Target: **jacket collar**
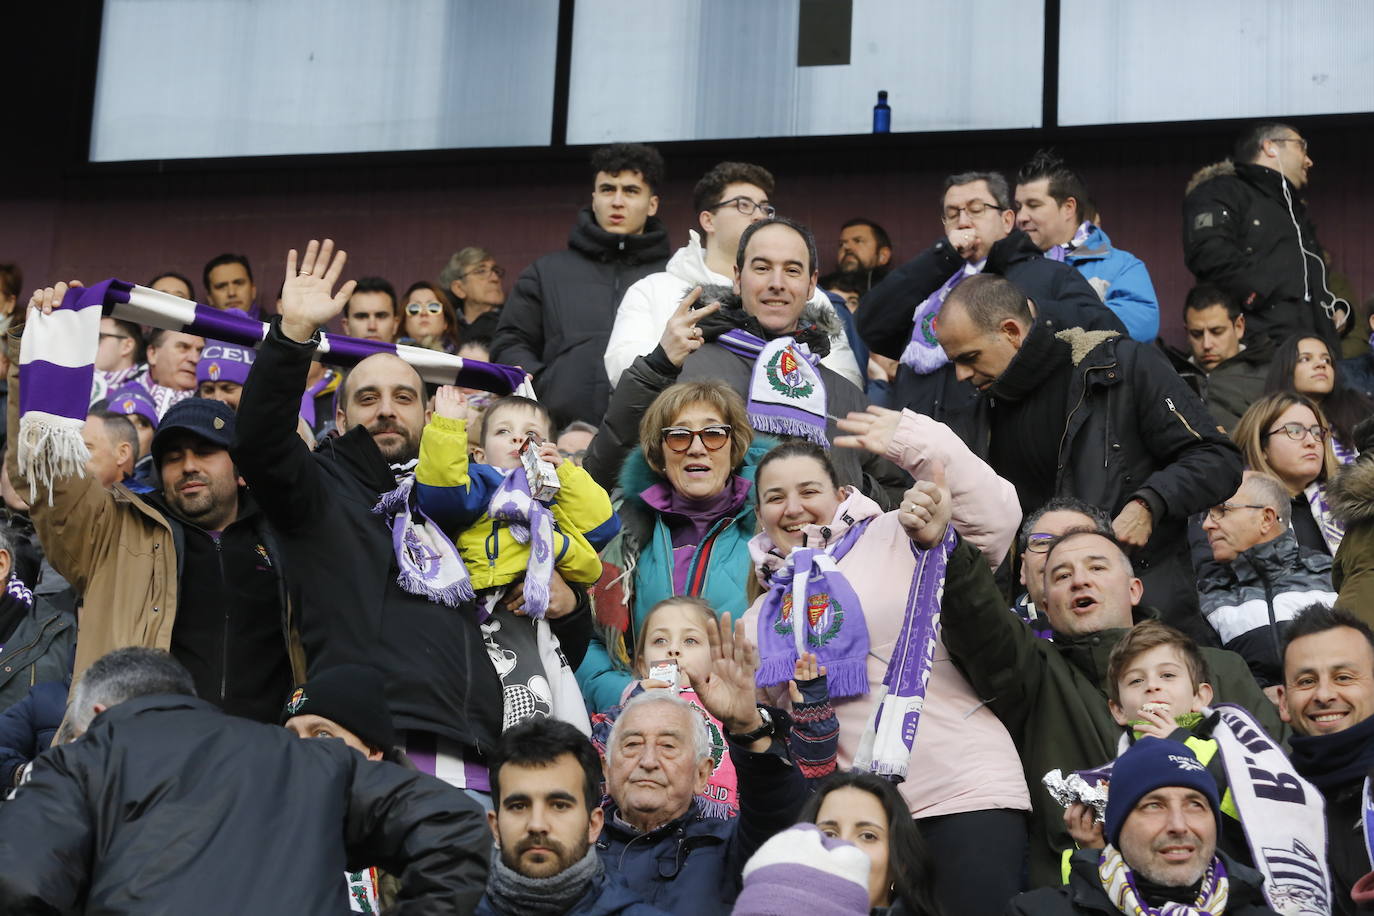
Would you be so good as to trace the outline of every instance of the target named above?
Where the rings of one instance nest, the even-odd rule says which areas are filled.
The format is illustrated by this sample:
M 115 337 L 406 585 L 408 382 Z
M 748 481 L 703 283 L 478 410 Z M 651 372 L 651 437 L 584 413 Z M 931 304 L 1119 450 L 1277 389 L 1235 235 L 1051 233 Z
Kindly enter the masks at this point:
M 882 509 L 876 502 L 853 487 L 845 487 L 840 491 L 844 499 L 837 508 L 835 515 L 828 525 L 808 525 L 803 528 L 804 545 L 828 552 L 831 545 L 838 543 L 852 527 L 866 520 L 882 514 Z M 777 547 L 766 532 L 761 531 L 749 541 L 748 546 L 754 569 L 762 577 L 765 572 L 771 572 L 786 566 L 788 560 L 778 552 Z
M 666 260 L 670 253 L 667 230 L 663 222 L 654 216 L 648 217 L 643 234 L 629 235 L 608 232 L 597 223 L 592 208 L 588 206 L 579 211 L 578 218 L 570 232 L 568 244 L 569 248 L 586 257 L 604 262 L 617 261 L 632 265 Z
M 183 709 L 194 709 L 222 714 L 218 708 L 207 702 L 194 696 L 174 694 L 159 694 L 136 697 L 120 703 L 105 710 L 94 718 L 88 730 L 94 730 L 98 724 L 119 722 L 152 711 Z
M 325 440 L 318 453 L 329 455 L 352 476 L 377 493 L 388 492 L 396 487 L 395 475 L 365 428 L 358 425 L 339 436 Z
M 991 246 L 984 271 L 1005 276 L 1008 268 L 1016 264 L 1029 260 L 1043 257 L 1043 254 L 1026 233 L 1018 228 L 1014 228 L 1008 235 Z

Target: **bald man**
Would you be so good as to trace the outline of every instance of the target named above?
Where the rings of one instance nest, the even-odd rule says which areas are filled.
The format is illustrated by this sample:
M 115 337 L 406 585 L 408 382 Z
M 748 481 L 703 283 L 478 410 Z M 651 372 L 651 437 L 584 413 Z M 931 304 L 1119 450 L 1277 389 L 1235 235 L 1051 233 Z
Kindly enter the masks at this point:
M 488 655 L 474 607 L 450 607 L 430 583 L 447 572 L 422 566 L 427 551 L 411 549 L 425 533 L 415 520 L 398 520 L 403 537 L 394 542 L 391 517 L 373 512 L 380 498 L 409 479 L 426 419 L 424 385 L 415 369 L 392 354 L 375 354 L 356 365 L 341 382 L 335 421 L 342 434 L 313 452 L 295 434 L 299 405 L 322 327 L 340 312 L 353 288 L 351 281 L 334 291 L 347 256 L 329 241 L 309 243 L 298 271 L 295 250 L 289 256 L 280 309 L 242 391 L 233 455 L 240 470 L 280 530 L 286 553 L 285 573 L 294 593 L 301 596 L 298 612 L 303 647 L 314 672 L 363 658 L 385 674 L 387 704 L 412 759 L 422 769 L 476 794 L 490 791 L 480 749 L 492 747 L 502 728 L 503 687 Z M 550 622 L 587 618 L 578 596 L 556 577 L 551 584 Z

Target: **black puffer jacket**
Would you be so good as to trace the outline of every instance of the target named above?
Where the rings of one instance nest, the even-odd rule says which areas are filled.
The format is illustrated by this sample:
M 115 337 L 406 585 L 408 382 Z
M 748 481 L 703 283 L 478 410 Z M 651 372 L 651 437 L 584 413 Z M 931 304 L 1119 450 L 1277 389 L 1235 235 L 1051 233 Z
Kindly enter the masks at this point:
M 1126 328 L 1075 268 L 1047 259 L 1023 231 L 1017 229 L 991 246 L 984 272 L 1003 276 L 1017 285 L 1034 302 L 1040 314 L 1059 326 L 1126 332 Z M 943 237 L 935 245 L 891 273 L 862 297 L 862 304 L 856 315 L 859 334 L 874 352 L 898 360 L 911 337 L 915 309 L 966 263 Z M 919 375 L 905 365 L 899 367 L 889 402 L 894 409 L 906 407 L 946 423 L 964 438 L 975 393 L 972 384 L 956 380 L 952 366 L 947 365 L 929 375 Z
M 311 676 L 339 663 L 367 663 L 386 673 L 387 700 L 397 727 L 440 734 L 482 754 L 501 732 L 502 690 L 471 608 L 450 608 L 400 588 L 391 531 L 383 516 L 371 512 L 381 494 L 395 487 L 395 476 L 365 429 L 357 427 L 311 452 L 295 433 L 299 401 L 315 345 L 286 339 L 275 319 L 243 390 L 231 455 L 279 535 L 287 558 L 285 566 Z
M 1009 904 L 1008 916 L 1097 916 L 1101 914 L 1119 915 L 1121 911 L 1114 905 L 1104 889 L 1098 873 L 1100 850 L 1087 849 L 1076 852 L 1072 857 L 1069 883 L 1063 887 L 1043 888 L 1019 895 Z M 1262 892 L 1263 876 L 1257 871 L 1238 862 L 1222 853 L 1218 853 L 1228 876 L 1229 892 L 1224 913 L 1228 916 L 1277 916 L 1264 899 Z
M 522 272 L 502 310 L 491 353 L 494 361 L 520 366 L 533 375 L 535 389 L 559 428 L 577 419 L 599 425 L 605 412 L 611 388 L 604 364 L 605 350 L 622 295 L 631 285 L 643 277 L 663 270 L 671 251 L 663 222 L 651 216 L 642 235 L 623 235 L 607 232 L 596 223 L 591 207 L 582 209 L 569 237 L 568 249 L 542 256 Z
M 377 866 L 401 878 L 400 913 L 470 913 L 484 891 L 491 838 L 479 806 L 462 792 L 434 778 L 385 762 L 370 762 L 338 740 L 301 740 L 284 729 L 229 716 L 195 697 L 161 695 L 127 700 L 98 715 L 80 741 L 50 750 L 36 760 L 30 779 L 0 810 L 0 912 L 133 914 L 256 913 L 332 916 L 349 912 L 343 870 Z
M 1326 269 L 1321 259 L 1322 251 L 1299 191 L 1277 171 L 1261 165 L 1226 161 L 1202 168 L 1191 178 L 1183 204 L 1183 239 L 1186 265 L 1199 281 L 1215 284 L 1233 295 L 1247 313 L 1247 338 L 1265 336 L 1278 340 L 1294 332 L 1317 330 L 1334 334 L 1334 326 L 1320 305 L 1330 299 L 1322 282 Z

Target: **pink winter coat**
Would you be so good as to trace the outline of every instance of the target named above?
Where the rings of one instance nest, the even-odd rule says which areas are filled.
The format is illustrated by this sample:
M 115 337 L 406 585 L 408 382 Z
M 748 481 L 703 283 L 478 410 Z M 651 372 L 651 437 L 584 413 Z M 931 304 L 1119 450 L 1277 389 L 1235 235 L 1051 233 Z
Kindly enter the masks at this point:
M 899 787 L 914 817 L 920 818 L 989 809 L 1030 810 L 1030 801 L 1017 751 L 1001 722 L 973 691 L 940 642 L 936 646 L 934 663 L 907 778 Z M 867 665 L 870 695 L 832 700 L 839 723 L 839 766 L 850 767 L 874 707 L 893 647 L 903 623 L 908 586 L 916 564 L 896 512 L 882 514 L 878 505 L 858 492 L 846 489 L 846 498 L 829 526 L 831 542 L 839 540 L 848 529 L 845 516 L 857 521 L 874 516 L 860 541 L 837 563 L 862 603 L 871 643 Z M 998 565 L 1011 543 L 1021 518 L 1015 489 L 969 451 L 945 425 L 905 410 L 887 457 L 907 469 L 915 478 L 929 478 L 931 460 L 942 461 L 953 499 L 953 527 L 963 537 L 980 548 L 992 566 Z M 765 532 L 749 542 L 756 571 L 782 564 Z M 757 639 L 758 616 L 764 599 L 760 597 L 743 616 L 752 638 Z M 807 544 L 824 544 L 818 525 L 807 530 Z

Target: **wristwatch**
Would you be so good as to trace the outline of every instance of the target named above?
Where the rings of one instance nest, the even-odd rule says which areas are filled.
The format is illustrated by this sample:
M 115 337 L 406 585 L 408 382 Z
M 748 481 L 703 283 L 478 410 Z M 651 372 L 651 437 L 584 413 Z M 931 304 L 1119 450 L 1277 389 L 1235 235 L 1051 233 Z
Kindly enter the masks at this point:
M 758 711 L 762 720 L 762 724 L 750 732 L 743 734 L 735 734 L 727 731 L 727 736 L 741 744 L 751 744 L 765 737 L 773 735 L 775 731 L 775 724 L 772 716 L 768 708 L 764 706 L 757 706 Z

